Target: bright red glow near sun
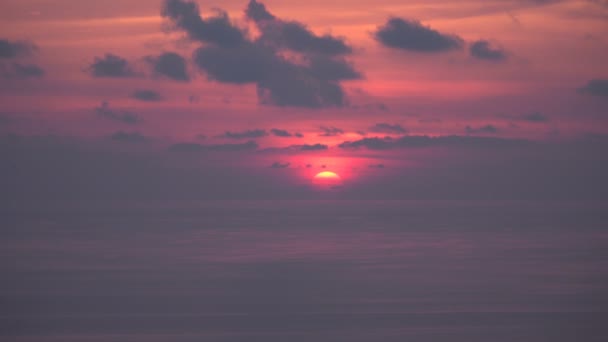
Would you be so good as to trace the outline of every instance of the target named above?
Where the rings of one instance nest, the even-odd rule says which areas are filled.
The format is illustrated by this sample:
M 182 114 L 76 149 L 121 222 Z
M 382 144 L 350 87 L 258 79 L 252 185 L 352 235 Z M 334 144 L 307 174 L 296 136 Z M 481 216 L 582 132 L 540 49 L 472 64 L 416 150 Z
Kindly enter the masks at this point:
M 341 177 L 337 174 L 333 172 L 329 171 L 324 171 L 317 174 L 313 177 L 313 184 L 323 187 L 327 187 L 331 188 L 340 186 L 342 185 L 342 181 Z

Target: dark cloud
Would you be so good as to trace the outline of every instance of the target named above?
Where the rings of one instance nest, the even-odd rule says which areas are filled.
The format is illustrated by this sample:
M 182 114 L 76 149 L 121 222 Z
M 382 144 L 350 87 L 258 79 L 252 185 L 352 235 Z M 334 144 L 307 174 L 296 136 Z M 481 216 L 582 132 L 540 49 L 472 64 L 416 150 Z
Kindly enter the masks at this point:
M 272 51 L 261 46 L 250 43 L 245 43 L 235 47 L 226 48 L 215 46 L 207 46 L 197 49 L 194 54 L 194 62 L 200 69 L 204 70 L 210 79 L 222 82 L 240 84 L 261 82 L 270 77 L 274 72 L 275 68 L 287 69 L 285 65 L 290 65 Z
M 221 46 L 237 46 L 245 42 L 245 34 L 237 27 L 232 24 L 227 14 L 223 10 L 216 9 L 214 15 L 206 19 L 201 17 L 198 6 L 195 2 L 191 1 L 173 0 L 165 0 L 161 12 L 162 17 L 170 19 L 171 23 L 177 28 L 185 31 L 191 39 L 203 42 L 215 44 Z
M 585 86 L 579 88 L 579 92 L 595 96 L 608 97 L 608 79 L 594 79 L 589 81 Z
M 300 132 L 290 133 L 289 131 L 281 129 L 274 128 L 270 130 L 270 132 L 271 134 L 278 137 L 291 137 L 302 138 L 303 136 Z
M 247 17 L 255 22 L 263 34 L 259 39 L 266 44 L 281 48 L 285 48 L 296 52 L 317 54 L 334 55 L 347 54 L 352 53 L 352 48 L 345 43 L 344 39 L 326 34 L 322 36 L 318 36 L 308 29 L 304 24 L 294 21 L 284 21 L 271 14 L 264 5 L 254 0 L 251 0 L 246 10 Z
M 320 144 L 318 143 L 316 144 L 311 144 L 313 145 L 308 144 L 300 145 L 295 145 L 302 151 L 314 151 L 327 150 L 328 148 L 328 146 L 324 144 Z
M 330 81 L 349 80 L 359 79 L 363 77 L 349 62 L 343 59 L 331 58 L 323 56 L 314 56 L 310 58 L 309 65 L 310 71 L 312 75 L 319 79 Z
M 140 143 L 148 141 L 148 138 L 137 132 L 129 132 L 120 131 L 113 133 L 110 137 L 111 140 L 119 142 L 130 143 Z
M 186 31 L 192 39 L 208 43 L 194 51 L 193 59 L 196 66 L 207 75 L 209 79 L 225 83 L 241 84 L 256 83 L 259 102 L 268 105 L 316 108 L 347 105 L 346 97 L 340 81 L 356 79 L 363 77 L 346 59 L 331 56 L 348 53 L 352 50 L 340 39 L 326 35 L 319 37 L 310 32 L 304 25 L 294 22 L 285 22 L 271 15 L 263 5 L 254 1 L 250 3 L 247 12 L 263 34 L 258 40 L 251 40 L 241 31 L 230 23 L 229 19 L 225 13 L 218 16 L 218 28 L 214 31 L 209 30 L 208 23 L 214 18 L 205 20 L 201 18 L 198 12 L 198 6 L 193 2 L 177 1 L 166 1 L 163 12 L 177 27 Z M 298 62 L 284 57 L 283 50 L 289 50 L 302 54 Z M 237 30 L 240 34 L 223 34 Z M 203 36 L 194 33 L 205 32 Z
M 265 130 L 259 129 L 255 129 L 251 130 L 248 130 L 240 132 L 235 132 L 227 131 L 222 135 L 218 137 L 221 137 L 231 139 L 245 139 L 258 138 L 263 137 L 268 135 L 268 134 Z
M 433 137 L 432 136 L 405 136 L 398 138 L 392 138 L 388 137 L 382 138 L 376 137 L 344 142 L 339 145 L 340 148 L 347 149 L 367 148 L 373 150 L 385 150 L 399 148 L 447 147 L 495 148 L 512 147 L 519 147 L 533 145 L 532 141 L 520 139 L 513 139 L 490 137 L 464 136 L 443 136 Z
M 472 43 L 469 49 L 470 55 L 476 58 L 485 60 L 498 62 L 503 61 L 507 59 L 507 55 L 505 51 L 499 48 L 492 47 L 488 41 L 483 40 L 479 40 Z
M 179 54 L 171 52 L 165 52 L 158 56 L 150 56 L 146 57 L 146 61 L 151 64 L 155 74 L 161 76 L 166 77 L 172 80 L 186 82 L 190 81 L 190 77 L 187 70 L 186 60 Z
M 107 101 L 103 101 L 100 106 L 95 108 L 95 112 L 98 116 L 113 120 L 122 122 L 128 124 L 136 124 L 142 121 L 140 117 L 136 114 L 128 111 L 111 109 L 109 104 Z
M 319 136 L 336 136 L 344 134 L 344 132 L 343 130 L 336 127 L 330 126 L 321 126 L 320 129 L 323 133 L 319 134 Z
M 265 5 L 254 0 L 251 0 L 248 5 L 245 12 L 246 16 L 250 19 L 256 22 L 274 20 L 276 17 L 269 12 L 266 8 Z
M 40 67 L 36 65 L 32 64 L 27 64 L 14 63 L 10 64 L 6 64 L 0 65 L 0 73 L 3 78 L 12 79 L 19 79 L 40 78 L 45 75 L 45 71 Z
M 121 57 L 108 53 L 102 57 L 95 57 L 93 62 L 86 70 L 94 77 L 110 77 L 117 78 L 134 77 L 136 74 L 127 60 Z
M 378 164 L 371 164 L 367 166 L 370 168 L 376 168 L 381 169 L 385 168 L 385 165 L 380 163 Z
M 291 165 L 290 164 L 289 162 L 285 163 L 275 162 L 269 167 L 274 168 L 287 168 Z
M 540 123 L 549 121 L 548 117 L 538 112 L 533 113 L 521 116 L 521 120 L 536 123 Z
M 162 100 L 162 99 L 161 95 L 157 92 L 153 90 L 140 89 L 133 92 L 132 97 L 139 100 L 149 102 L 158 101 Z
M 483 126 L 478 127 L 466 126 L 464 131 L 468 134 L 475 134 L 480 133 L 493 134 L 498 133 L 499 130 L 493 125 L 488 124 Z
M 30 54 L 36 49 L 34 45 L 28 42 L 20 41 L 16 41 L 12 42 L 8 40 L 4 39 L 0 39 L 0 59 L 10 59 L 25 56 Z
M 408 132 L 405 128 L 398 124 L 380 123 L 378 123 L 368 129 L 371 132 L 377 133 L 398 134 L 404 134 Z
M 463 40 L 459 37 L 455 35 L 444 34 L 429 27 L 423 25 L 419 22 L 415 20 L 410 20 L 394 17 L 388 20 L 383 26 L 379 26 L 374 34 L 376 40 L 385 46 L 398 49 L 422 52 L 442 52 L 461 48 L 463 44 Z
M 394 139 L 387 137 L 383 138 L 375 137 L 369 138 L 363 138 L 359 140 L 353 141 L 347 141 L 342 143 L 337 146 L 344 149 L 356 149 L 362 147 L 374 150 L 383 150 L 398 147 Z
M 170 146 L 168 151 L 175 152 L 204 152 L 208 151 L 215 152 L 229 152 L 252 151 L 258 149 L 258 144 L 253 141 L 249 141 L 244 143 L 228 144 L 214 144 L 206 145 L 195 143 L 178 143 Z

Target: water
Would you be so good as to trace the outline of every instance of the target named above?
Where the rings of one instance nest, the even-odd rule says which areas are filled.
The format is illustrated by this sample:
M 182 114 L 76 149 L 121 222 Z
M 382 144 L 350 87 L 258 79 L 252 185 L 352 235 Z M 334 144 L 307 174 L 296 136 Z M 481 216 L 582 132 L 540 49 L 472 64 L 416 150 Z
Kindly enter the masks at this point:
M 3 211 L 1 221 L 0 341 L 437 341 L 606 341 L 608 314 L 608 205 L 599 203 L 339 201 L 236 202 L 83 204 L 57 205 L 40 209 Z

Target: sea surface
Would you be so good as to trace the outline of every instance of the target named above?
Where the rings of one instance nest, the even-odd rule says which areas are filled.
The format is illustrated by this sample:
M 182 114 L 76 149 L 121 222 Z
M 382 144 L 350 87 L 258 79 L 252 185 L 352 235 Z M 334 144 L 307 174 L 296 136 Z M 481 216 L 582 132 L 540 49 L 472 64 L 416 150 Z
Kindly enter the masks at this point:
M 26 209 L 1 209 L 0 223 L 0 341 L 84 342 L 129 341 L 264 341 L 436 341 L 465 342 L 608 341 L 608 203 L 553 202 L 331 201 L 211 201 L 203 202 L 129 203 L 70 203 Z

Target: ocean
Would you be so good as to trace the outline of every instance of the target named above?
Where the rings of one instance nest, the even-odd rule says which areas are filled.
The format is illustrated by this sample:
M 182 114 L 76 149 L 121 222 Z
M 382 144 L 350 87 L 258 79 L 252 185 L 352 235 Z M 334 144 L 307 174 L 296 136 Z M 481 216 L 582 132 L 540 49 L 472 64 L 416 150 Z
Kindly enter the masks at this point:
M 86 203 L 71 203 L 25 209 L 3 209 L 0 220 L 0 341 L 80 342 L 133 341 L 295 341 L 519 341 L 606 341 L 608 334 L 608 203 L 589 202 L 333 201 L 241 201 Z

